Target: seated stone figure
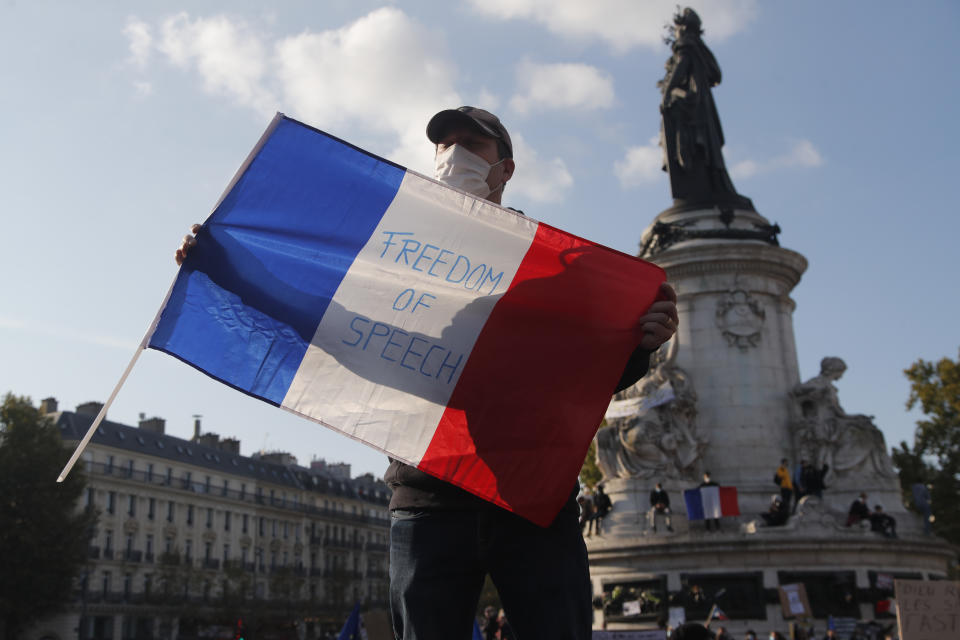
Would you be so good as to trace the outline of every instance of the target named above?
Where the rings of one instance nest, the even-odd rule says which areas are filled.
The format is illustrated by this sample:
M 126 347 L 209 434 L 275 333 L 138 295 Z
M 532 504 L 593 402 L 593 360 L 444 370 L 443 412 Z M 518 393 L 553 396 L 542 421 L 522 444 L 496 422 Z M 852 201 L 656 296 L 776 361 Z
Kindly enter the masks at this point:
M 834 384 L 845 373 L 846 365 L 842 359 L 835 357 L 825 357 L 821 363 L 821 371 L 819 375 L 796 386 L 791 394 L 796 404 L 800 418 L 795 425 L 803 455 L 818 468 L 828 467 L 827 484 L 835 478 L 851 474 L 879 477 L 893 477 L 895 473 L 887 453 L 882 432 L 873 424 L 872 417 L 859 414 L 847 414 L 839 402 L 837 390 Z

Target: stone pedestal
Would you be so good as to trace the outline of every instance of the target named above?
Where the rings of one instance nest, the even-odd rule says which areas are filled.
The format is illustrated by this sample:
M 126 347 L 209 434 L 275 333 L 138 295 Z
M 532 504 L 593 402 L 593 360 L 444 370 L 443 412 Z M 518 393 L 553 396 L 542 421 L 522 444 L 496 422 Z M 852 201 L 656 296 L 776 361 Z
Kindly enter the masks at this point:
M 777 245 L 777 228 L 752 209 L 676 208 L 661 213 L 643 235 L 641 256 L 662 266 L 678 294 L 679 327 L 672 346 L 658 356 L 646 381 L 618 397 L 608 413 L 608 429 L 599 436 L 606 490 L 614 503 L 601 535 L 587 539 L 595 595 L 609 599 L 617 585 L 642 594 L 645 585 L 663 584 L 664 596 L 676 600 L 692 580 L 723 581 L 723 575 L 755 587 L 768 601 L 781 580 L 803 575 L 846 575 L 853 598 L 861 598 L 879 573 L 937 578 L 945 576 L 951 551 L 942 541 L 923 535 L 920 519 L 903 507 L 898 482 L 878 430 L 867 416 L 849 416 L 840 407 L 833 381 L 840 376 L 828 372 L 801 385 L 792 319 L 795 304 L 790 295 L 808 265 L 803 255 Z M 762 527 L 760 517 L 779 490 L 772 479 L 782 457 L 795 466 L 803 456 L 815 462 L 836 459 L 841 470 L 831 471 L 823 498 L 807 497 L 784 527 Z M 697 486 L 704 470 L 720 485 L 737 487 L 741 517 L 723 519 L 720 533 L 706 531 L 702 522 L 688 523 L 682 491 Z M 861 527 L 845 527 L 847 508 L 862 490 L 871 506 L 878 503 L 897 520 L 900 540 L 891 540 Z M 659 480 L 670 495 L 674 532 L 648 530 L 649 492 Z M 728 629 L 786 629 L 778 608 L 772 600 L 757 619 L 725 624 Z M 600 608 L 596 627 L 631 628 L 656 626 L 650 616 L 617 615 L 608 620 Z M 697 460 L 678 462 L 676 443 L 689 432 L 695 434 Z M 668 383 L 672 383 L 677 399 L 659 404 L 642 400 Z M 688 407 L 675 408 L 681 397 Z

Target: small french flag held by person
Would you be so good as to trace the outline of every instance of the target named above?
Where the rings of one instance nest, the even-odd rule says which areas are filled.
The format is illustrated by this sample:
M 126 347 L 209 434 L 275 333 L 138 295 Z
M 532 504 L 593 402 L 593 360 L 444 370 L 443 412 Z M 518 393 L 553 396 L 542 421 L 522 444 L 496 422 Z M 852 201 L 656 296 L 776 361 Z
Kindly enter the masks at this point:
M 653 302 L 666 275 L 659 267 L 582 239 L 416 174 L 278 113 L 197 235 L 197 243 L 184 263 L 146 346 L 176 357 L 240 391 L 318 422 L 544 526 L 550 523 L 570 493 L 588 447 L 626 363 L 640 339 L 635 323 Z
M 723 517 L 740 515 L 738 503 L 738 496 L 736 487 L 706 486 L 699 488 L 684 490 L 684 498 L 689 520 L 717 519 Z

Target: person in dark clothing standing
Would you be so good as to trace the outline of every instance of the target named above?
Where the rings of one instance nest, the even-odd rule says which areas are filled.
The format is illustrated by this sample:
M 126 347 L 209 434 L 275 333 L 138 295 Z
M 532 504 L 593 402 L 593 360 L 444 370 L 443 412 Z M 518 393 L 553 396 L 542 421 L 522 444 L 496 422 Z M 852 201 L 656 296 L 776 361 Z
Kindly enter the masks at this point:
M 591 586 L 585 545 L 578 520 L 577 487 L 572 485 L 569 500 L 551 524 L 544 528 L 408 465 L 392 460 L 384 479 L 391 488 L 390 587 L 391 613 L 395 637 L 404 640 L 456 640 L 469 638 L 471 623 L 485 575 L 489 574 L 500 595 L 512 627 L 520 638 L 553 637 L 589 640 L 592 626 Z M 511 138 L 497 116 L 472 106 L 438 112 L 427 125 L 427 136 L 436 146 L 437 180 L 499 205 L 504 190 L 515 169 Z M 637 322 L 639 343 L 629 358 L 613 393 L 632 385 L 648 371 L 650 354 L 673 336 L 678 321 L 675 290 L 664 284 L 659 298 Z
M 594 505 L 596 510 L 595 519 L 595 527 L 597 535 L 602 535 L 602 524 L 606 516 L 610 511 L 612 507 L 612 503 L 610 498 L 604 491 L 602 484 L 597 486 L 596 493 L 594 497 Z
M 817 468 L 811 463 L 805 462 L 801 472 L 806 495 L 814 495 L 821 499 L 825 488 L 824 478 L 829 469 L 828 464 L 823 464 L 821 468 Z
M 712 481 L 710 472 L 706 471 L 703 475 L 703 480 L 698 487 L 718 486 L 718 482 Z M 707 518 L 705 521 L 705 526 L 707 531 L 711 531 L 711 522 L 717 531 L 720 531 L 720 522 L 719 518 Z
M 657 530 L 656 521 L 656 515 L 663 515 L 665 520 L 666 527 L 669 532 L 673 532 L 671 520 L 670 500 L 667 492 L 662 488 L 662 484 L 658 482 L 650 493 L 649 499 L 650 503 L 650 509 L 648 512 L 648 521 L 649 527 L 655 534 Z

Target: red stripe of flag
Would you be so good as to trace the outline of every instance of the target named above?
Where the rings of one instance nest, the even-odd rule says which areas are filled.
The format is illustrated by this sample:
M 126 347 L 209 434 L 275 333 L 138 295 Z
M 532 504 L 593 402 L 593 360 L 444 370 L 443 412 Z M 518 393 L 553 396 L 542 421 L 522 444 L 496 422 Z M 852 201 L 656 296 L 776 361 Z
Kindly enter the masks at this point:
M 738 504 L 738 496 L 736 487 L 725 487 L 721 486 L 719 489 L 719 497 L 721 508 L 721 513 L 725 516 L 739 516 L 740 512 Z
M 418 468 L 448 481 L 545 527 L 552 521 L 570 494 L 586 453 L 628 359 L 638 341 L 636 322 L 654 300 L 666 274 L 658 267 L 541 224 L 511 286 L 492 311 L 470 355 L 436 431 Z

